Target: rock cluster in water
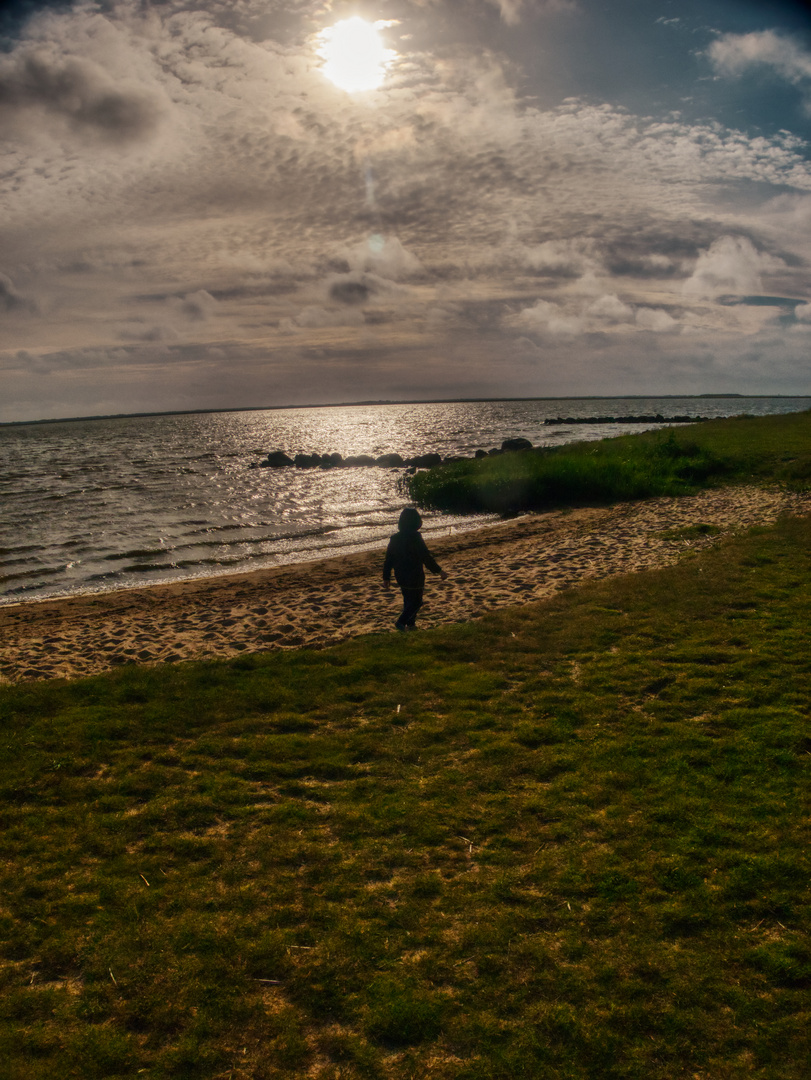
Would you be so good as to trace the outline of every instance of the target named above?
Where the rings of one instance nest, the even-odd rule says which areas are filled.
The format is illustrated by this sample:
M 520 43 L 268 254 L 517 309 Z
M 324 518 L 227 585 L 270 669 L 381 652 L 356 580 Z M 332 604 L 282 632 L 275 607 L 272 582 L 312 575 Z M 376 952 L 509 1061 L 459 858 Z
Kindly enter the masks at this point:
M 710 417 L 679 415 L 665 418 L 662 414 L 644 414 L 646 415 L 626 416 L 558 417 L 544 420 L 546 425 L 599 424 L 675 423 L 692 423 L 708 421 Z
M 413 470 L 468 460 L 462 456 L 451 456 L 443 457 L 437 453 L 428 453 L 404 459 L 399 453 L 390 453 L 375 457 L 368 455 L 360 455 L 344 457 L 339 453 L 317 454 L 297 453 L 292 457 L 280 449 L 269 452 L 263 460 L 251 463 L 250 468 L 277 468 L 322 469 L 366 467 L 392 468 Z M 658 414 L 654 416 L 563 418 L 546 419 L 545 424 L 628 423 L 681 423 L 702 421 L 710 418 L 681 416 L 666 418 Z M 504 440 L 499 448 L 477 450 L 474 455 L 476 459 L 508 453 L 535 449 L 529 439 L 517 437 Z
M 401 468 L 411 469 L 430 468 L 437 465 L 466 460 L 463 456 L 448 456 L 444 458 L 439 453 L 428 453 L 404 459 L 399 453 L 391 453 L 375 457 L 368 455 L 349 456 L 345 458 L 339 453 L 319 454 L 298 453 L 292 457 L 279 449 L 268 453 L 263 460 L 251 463 L 250 468 L 286 468 L 293 467 L 303 469 L 319 468 L 324 469 L 360 467 Z M 476 458 L 498 455 L 507 452 L 533 449 L 533 444 L 526 438 L 511 438 L 503 441 L 500 448 L 494 448 L 488 451 L 477 450 L 475 454 Z

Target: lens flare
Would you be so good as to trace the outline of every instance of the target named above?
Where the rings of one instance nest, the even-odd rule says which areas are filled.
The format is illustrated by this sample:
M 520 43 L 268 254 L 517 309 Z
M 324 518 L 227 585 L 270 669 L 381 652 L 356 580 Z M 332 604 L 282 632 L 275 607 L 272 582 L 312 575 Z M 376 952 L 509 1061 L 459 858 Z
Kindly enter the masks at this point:
M 321 32 L 318 36 L 320 43 L 317 53 L 324 61 L 322 68 L 323 74 L 337 87 L 351 93 L 377 89 L 383 83 L 388 68 L 396 57 L 396 52 L 385 47 L 377 28 L 390 24 L 384 21 L 371 24 L 356 16 L 337 23 Z

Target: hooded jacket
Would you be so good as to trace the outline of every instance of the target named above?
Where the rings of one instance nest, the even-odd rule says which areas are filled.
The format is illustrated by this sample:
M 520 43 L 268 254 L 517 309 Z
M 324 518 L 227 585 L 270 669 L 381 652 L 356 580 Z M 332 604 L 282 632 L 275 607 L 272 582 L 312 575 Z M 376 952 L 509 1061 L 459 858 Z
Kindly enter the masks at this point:
M 419 531 L 422 523 L 421 517 L 417 511 L 411 508 L 405 508 L 400 516 L 397 532 L 390 538 L 383 567 L 383 582 L 390 582 L 392 570 L 400 588 L 423 588 L 425 580 L 424 567 L 437 574 L 441 573 L 441 569 L 429 551 Z

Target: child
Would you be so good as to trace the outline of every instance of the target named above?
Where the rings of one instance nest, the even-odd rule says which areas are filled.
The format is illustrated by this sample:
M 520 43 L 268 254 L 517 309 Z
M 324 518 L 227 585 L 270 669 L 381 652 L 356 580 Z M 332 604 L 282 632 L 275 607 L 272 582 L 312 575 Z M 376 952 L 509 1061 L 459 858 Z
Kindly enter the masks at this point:
M 425 579 L 424 566 L 445 580 L 448 574 L 440 568 L 431 554 L 419 532 L 423 521 L 415 508 L 405 508 L 400 515 L 397 533 L 392 536 L 389 542 L 383 568 L 383 583 L 385 588 L 389 588 L 392 569 L 403 594 L 404 608 L 395 625 L 398 631 L 414 630 L 416 615 L 422 605 Z

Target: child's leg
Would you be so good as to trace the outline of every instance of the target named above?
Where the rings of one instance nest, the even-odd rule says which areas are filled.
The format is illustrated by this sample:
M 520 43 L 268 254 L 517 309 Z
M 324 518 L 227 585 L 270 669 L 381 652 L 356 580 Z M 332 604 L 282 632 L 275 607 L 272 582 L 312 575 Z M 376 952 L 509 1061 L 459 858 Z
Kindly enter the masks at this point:
M 423 603 L 423 588 L 402 588 L 404 603 L 403 611 L 398 621 L 398 625 L 413 627 L 415 625 L 416 615 Z

